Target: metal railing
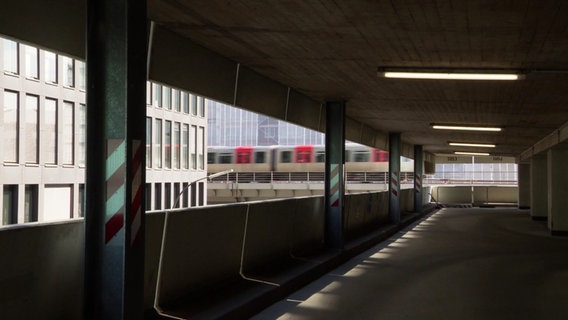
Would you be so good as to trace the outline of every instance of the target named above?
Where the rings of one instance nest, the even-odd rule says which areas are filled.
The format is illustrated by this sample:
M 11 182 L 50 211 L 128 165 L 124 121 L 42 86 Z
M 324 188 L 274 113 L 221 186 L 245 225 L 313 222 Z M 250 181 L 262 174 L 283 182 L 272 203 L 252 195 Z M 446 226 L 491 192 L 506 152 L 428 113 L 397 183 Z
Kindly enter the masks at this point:
M 230 182 L 243 183 L 303 183 L 307 182 L 316 183 L 323 183 L 325 179 L 325 172 L 233 172 L 223 176 L 211 179 L 211 183 L 226 183 Z M 346 183 L 373 183 L 388 184 L 388 172 L 346 172 Z M 413 172 L 401 172 L 401 177 L 400 179 L 402 184 L 409 183 L 413 183 Z
M 424 185 L 445 185 L 447 184 L 454 185 L 517 185 L 517 171 L 461 171 L 453 172 L 440 172 L 433 175 L 426 175 L 424 178 Z

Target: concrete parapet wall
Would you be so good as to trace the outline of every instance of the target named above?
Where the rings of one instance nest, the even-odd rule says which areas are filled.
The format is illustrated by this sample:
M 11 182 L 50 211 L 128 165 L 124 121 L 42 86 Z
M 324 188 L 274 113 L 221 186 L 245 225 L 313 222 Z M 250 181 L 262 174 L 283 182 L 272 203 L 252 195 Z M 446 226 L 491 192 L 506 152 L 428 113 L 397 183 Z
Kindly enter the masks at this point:
M 499 203 L 513 204 L 518 202 L 518 188 L 515 186 L 432 186 L 432 195 L 437 202 L 442 203 L 470 203 L 475 205 Z
M 165 239 L 159 296 L 159 303 L 166 303 L 186 294 L 213 287 L 224 281 L 238 277 L 242 251 L 243 270 L 245 274 L 294 255 L 301 256 L 323 248 L 324 228 L 324 200 L 322 196 L 212 206 L 173 211 L 169 213 Z M 3 292 L 0 296 L 0 319 L 82 319 L 84 230 L 83 219 L 49 224 L 33 224 L 5 227 L 0 230 L 0 284 Z M 388 222 L 388 192 L 346 195 L 345 208 L 345 232 L 351 239 Z M 145 296 L 145 309 L 152 309 L 154 302 L 165 217 L 165 212 L 151 212 L 146 215 Z M 412 190 L 404 190 L 400 199 L 411 198 Z M 243 252 L 243 238 L 246 242 Z
M 361 233 L 377 227 L 382 224 L 388 223 L 388 192 L 382 192 L 380 193 L 364 193 L 348 195 L 345 199 L 344 223 L 345 235 L 348 239 L 356 236 Z
M 17 225 L 0 228 L 0 319 L 82 319 L 84 231 L 83 219 L 58 223 Z

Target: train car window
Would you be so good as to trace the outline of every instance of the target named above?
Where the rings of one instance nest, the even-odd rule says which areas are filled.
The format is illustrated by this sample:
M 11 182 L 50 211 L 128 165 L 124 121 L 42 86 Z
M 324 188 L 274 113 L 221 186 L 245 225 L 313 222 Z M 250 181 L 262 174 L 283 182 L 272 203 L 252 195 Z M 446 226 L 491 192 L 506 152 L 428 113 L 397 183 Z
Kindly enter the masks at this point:
M 367 151 L 354 151 L 353 158 L 354 162 L 369 162 L 370 160 L 370 153 Z
M 280 162 L 283 163 L 291 163 L 292 161 L 292 152 L 290 151 L 282 151 L 280 155 Z
M 320 163 L 324 163 L 325 161 L 325 152 L 321 151 L 317 151 L 315 157 L 315 162 Z
M 232 153 L 220 153 L 218 157 L 218 163 L 225 164 L 229 164 L 233 162 L 233 160 L 232 162 L 233 157 Z
M 266 153 L 264 152 L 255 152 L 255 163 L 264 163 L 266 161 L 265 158 Z
M 208 152 L 207 157 L 207 163 L 210 164 L 214 164 L 215 162 L 215 157 L 216 153 L 212 152 Z
M 351 151 L 347 150 L 345 150 L 344 155 L 344 161 L 346 162 L 350 162 L 351 160 Z

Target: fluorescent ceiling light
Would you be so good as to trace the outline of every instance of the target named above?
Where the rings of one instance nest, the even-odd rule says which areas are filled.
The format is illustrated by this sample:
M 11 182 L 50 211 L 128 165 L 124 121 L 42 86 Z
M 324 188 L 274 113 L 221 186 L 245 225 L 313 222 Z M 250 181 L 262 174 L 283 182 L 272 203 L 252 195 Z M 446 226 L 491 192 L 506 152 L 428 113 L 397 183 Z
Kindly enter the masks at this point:
M 495 148 L 496 146 L 495 144 L 477 143 L 471 143 L 453 142 L 449 142 L 449 145 L 451 146 L 455 146 L 474 147 L 480 147 Z
M 518 70 L 504 69 L 487 69 L 471 68 L 467 69 L 459 68 L 422 68 L 400 67 L 378 67 L 378 76 L 388 78 L 411 79 L 423 79 L 446 80 L 499 80 L 503 81 L 524 79 L 526 75 Z
M 481 156 L 487 156 L 491 155 L 489 153 L 475 152 L 454 152 L 454 154 L 459 155 L 464 155 Z
M 433 130 L 434 129 L 453 130 L 479 131 L 492 131 L 497 132 L 502 130 L 502 128 L 496 127 L 491 127 L 471 126 L 451 125 L 432 125 Z

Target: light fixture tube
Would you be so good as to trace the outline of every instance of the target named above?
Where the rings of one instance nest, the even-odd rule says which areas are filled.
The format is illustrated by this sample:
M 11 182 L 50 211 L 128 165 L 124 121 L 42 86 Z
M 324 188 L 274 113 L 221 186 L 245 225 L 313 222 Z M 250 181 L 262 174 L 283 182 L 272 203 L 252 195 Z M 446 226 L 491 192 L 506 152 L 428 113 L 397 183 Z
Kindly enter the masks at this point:
M 487 156 L 491 155 L 489 153 L 475 152 L 454 152 L 454 154 L 459 155 L 464 155 L 481 156 Z
M 491 148 L 495 148 L 496 146 L 495 144 L 477 143 L 471 143 L 453 142 L 449 142 L 449 145 L 451 146 L 455 146 L 474 147 L 482 147 Z
M 502 130 L 502 128 L 496 127 L 488 127 L 472 126 L 468 126 L 448 125 L 432 125 L 433 130 L 434 129 L 451 130 L 456 130 L 477 131 L 490 131 L 497 132 Z
M 443 80 L 488 80 L 507 81 L 518 80 L 523 78 L 522 74 L 511 73 L 464 73 L 442 72 L 420 72 L 390 71 L 382 71 L 382 76 L 386 78 L 409 79 L 420 79 Z

